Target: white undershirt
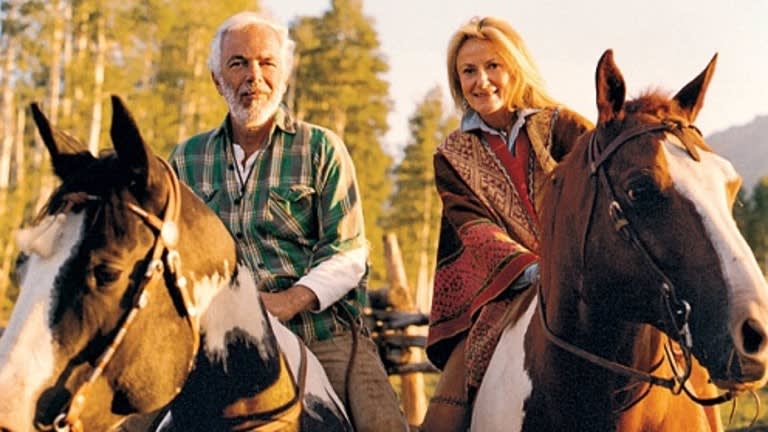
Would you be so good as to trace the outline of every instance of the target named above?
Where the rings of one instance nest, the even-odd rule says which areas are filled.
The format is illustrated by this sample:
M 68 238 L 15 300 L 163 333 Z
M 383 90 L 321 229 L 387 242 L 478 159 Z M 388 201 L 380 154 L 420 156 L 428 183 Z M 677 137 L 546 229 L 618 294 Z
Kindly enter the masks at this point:
M 238 181 L 241 187 L 244 187 L 244 183 L 247 181 L 248 175 L 251 171 L 254 164 L 257 158 L 263 149 L 259 149 L 250 154 L 247 159 L 243 160 L 245 157 L 245 152 L 239 144 L 233 142 L 233 149 L 236 162 L 236 166 L 239 174 Z
M 321 312 L 344 297 L 349 291 L 357 287 L 367 268 L 368 250 L 367 245 L 352 250 L 337 253 L 313 268 L 296 282 L 296 284 L 305 286 L 313 292 L 318 300 L 318 308 L 311 312 Z M 235 143 L 233 147 L 236 164 L 239 173 L 238 180 L 241 187 L 243 187 L 256 160 L 262 150 L 257 150 L 244 160 L 245 152 L 240 145 Z

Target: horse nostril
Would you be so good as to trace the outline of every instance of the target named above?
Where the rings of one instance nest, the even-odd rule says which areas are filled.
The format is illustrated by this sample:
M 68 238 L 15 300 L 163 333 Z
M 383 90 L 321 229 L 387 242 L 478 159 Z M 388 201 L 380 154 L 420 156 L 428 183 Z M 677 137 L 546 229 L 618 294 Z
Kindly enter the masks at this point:
M 746 320 L 742 326 L 742 330 L 743 348 L 746 353 L 752 355 L 757 354 L 761 349 L 765 340 L 765 338 L 760 328 L 755 326 L 752 320 Z

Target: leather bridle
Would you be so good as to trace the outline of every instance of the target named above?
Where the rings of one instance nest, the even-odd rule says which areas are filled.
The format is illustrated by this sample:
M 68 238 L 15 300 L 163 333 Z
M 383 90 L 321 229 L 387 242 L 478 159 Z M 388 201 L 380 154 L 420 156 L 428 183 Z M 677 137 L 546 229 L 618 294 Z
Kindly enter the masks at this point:
M 538 301 L 541 323 L 548 340 L 560 348 L 589 362 L 615 373 L 668 389 L 675 395 L 684 392 L 696 403 L 706 406 L 723 403 L 732 399 L 735 395 L 732 390 L 713 398 L 700 398 L 691 392 L 686 385 L 692 370 L 692 349 L 693 343 L 689 325 L 691 307 L 687 301 L 678 297 L 675 285 L 661 268 L 642 241 L 630 222 L 626 217 L 606 171 L 605 164 L 618 149 L 628 142 L 642 135 L 659 132 L 680 133 L 681 129 L 687 127 L 699 131 L 692 125 L 664 121 L 657 124 L 647 124 L 622 132 L 601 150 L 598 146 L 596 128 L 591 134 L 588 145 L 588 158 L 591 177 L 595 175 L 599 183 L 596 187 L 582 241 L 582 261 L 586 257 L 586 239 L 597 199 L 598 189 L 602 189 L 607 195 L 609 204 L 607 210 L 617 233 L 640 253 L 646 263 L 660 279 L 659 291 L 665 307 L 666 315 L 663 320 L 669 324 L 671 338 L 679 345 L 684 363 L 683 370 L 679 370 L 672 356 L 670 347 L 666 347 L 667 357 L 674 375 L 669 378 L 660 377 L 613 361 L 585 350 L 570 343 L 555 334 L 548 324 L 541 283 L 539 283 Z M 698 160 L 697 154 L 690 147 L 685 146 L 691 156 Z
M 156 234 L 155 242 L 142 280 L 133 298 L 132 307 L 124 316 L 114 338 L 99 357 L 96 365 L 87 378 L 76 390 L 68 407 L 56 417 L 52 426 L 55 432 L 85 432 L 80 417 L 85 408 L 91 386 L 100 377 L 118 349 L 140 310 L 147 306 L 149 299 L 148 289 L 154 282 L 168 274 L 174 282 L 173 289 L 181 300 L 193 337 L 193 354 L 188 365 L 188 373 L 193 367 L 196 354 L 199 348 L 199 318 L 193 289 L 182 274 L 181 258 L 177 248 L 179 235 L 178 226 L 181 198 L 180 181 L 166 160 L 158 158 L 165 170 L 169 184 L 169 195 L 162 220 L 134 203 L 127 204 L 128 208 L 142 219 Z M 306 346 L 300 341 L 300 352 L 298 382 L 293 384 L 293 374 L 285 361 L 284 354 L 280 354 L 281 371 L 288 374 L 274 385 L 248 399 L 225 410 L 225 417 L 234 430 L 250 430 L 256 432 L 275 432 L 290 424 L 296 424 L 302 411 L 308 365 Z M 73 206 L 94 198 L 82 193 L 71 193 L 64 196 L 64 212 Z M 265 405 L 263 397 L 272 402 L 283 397 L 287 393 L 293 393 L 289 400 L 277 406 Z M 291 386 L 291 391 L 285 391 L 285 386 Z
M 124 315 L 113 339 L 99 357 L 96 365 L 87 378 L 75 391 L 68 407 L 55 418 L 52 428 L 58 432 L 84 432 L 80 417 L 85 408 L 91 386 L 100 377 L 120 346 L 131 325 L 140 311 L 146 307 L 149 301 L 148 287 L 167 273 L 174 282 L 172 287 L 182 301 L 185 316 L 191 328 L 193 338 L 193 354 L 190 359 L 188 370 L 192 369 L 199 344 L 199 330 L 198 313 L 192 291 L 182 273 L 181 257 L 176 249 L 179 237 L 178 226 L 181 199 L 180 184 L 174 171 L 165 160 L 158 158 L 165 169 L 169 184 L 169 195 L 162 219 L 133 203 L 127 204 L 128 208 L 142 219 L 156 234 L 155 242 L 143 277 L 133 298 L 131 309 Z M 81 203 L 82 193 L 72 193 L 64 196 L 64 200 L 70 205 Z

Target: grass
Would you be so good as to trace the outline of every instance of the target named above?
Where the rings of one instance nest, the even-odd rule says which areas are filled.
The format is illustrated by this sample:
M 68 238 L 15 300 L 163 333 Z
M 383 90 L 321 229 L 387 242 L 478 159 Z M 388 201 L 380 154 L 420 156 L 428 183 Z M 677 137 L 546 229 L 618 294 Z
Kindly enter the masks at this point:
M 723 404 L 721 407 L 721 416 L 723 423 L 727 430 L 744 430 L 743 428 L 749 427 L 755 418 L 755 422 L 749 430 L 768 430 L 768 413 L 765 409 L 768 405 L 768 389 L 764 388 L 756 393 L 759 399 L 759 406 L 754 397 L 749 394 L 745 394 L 738 397 L 734 402 Z M 733 419 L 729 422 L 730 415 L 733 407 Z

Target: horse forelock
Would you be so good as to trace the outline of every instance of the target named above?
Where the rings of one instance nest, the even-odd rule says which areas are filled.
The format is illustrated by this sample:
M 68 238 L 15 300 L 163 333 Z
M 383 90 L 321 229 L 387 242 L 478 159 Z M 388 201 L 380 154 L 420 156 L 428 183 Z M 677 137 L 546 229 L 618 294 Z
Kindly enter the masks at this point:
M 653 114 L 660 118 L 667 117 L 675 113 L 680 114 L 683 112 L 679 109 L 675 110 L 676 105 L 670 103 L 670 94 L 664 90 L 656 89 L 647 89 L 636 98 L 626 101 L 624 106 L 624 110 L 627 115 L 632 115 L 642 113 Z

